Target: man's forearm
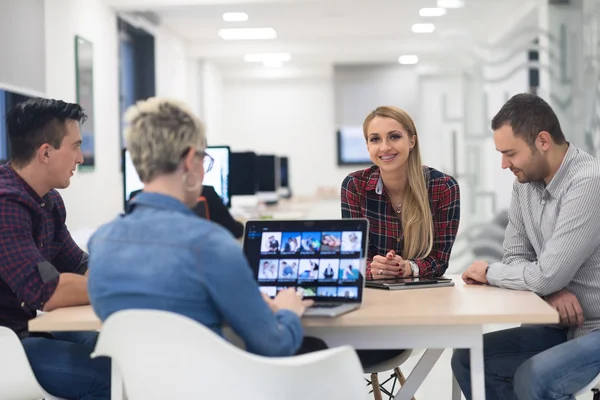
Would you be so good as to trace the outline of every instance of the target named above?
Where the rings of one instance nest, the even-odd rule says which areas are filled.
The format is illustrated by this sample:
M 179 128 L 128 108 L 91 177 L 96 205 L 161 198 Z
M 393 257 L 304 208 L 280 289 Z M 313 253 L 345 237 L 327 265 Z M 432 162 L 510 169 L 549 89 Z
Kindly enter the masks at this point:
M 71 273 L 62 273 L 59 277 L 59 282 L 54 293 L 53 294 L 43 307 L 43 311 L 51 311 L 60 308 L 90 304 L 87 286 L 87 277 Z

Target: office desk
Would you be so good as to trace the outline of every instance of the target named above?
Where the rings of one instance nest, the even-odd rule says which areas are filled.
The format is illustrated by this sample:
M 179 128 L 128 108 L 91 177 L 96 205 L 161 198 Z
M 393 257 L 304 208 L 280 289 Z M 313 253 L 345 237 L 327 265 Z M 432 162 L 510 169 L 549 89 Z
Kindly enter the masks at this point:
M 330 346 L 349 344 L 358 349 L 395 349 L 426 348 L 427 350 L 395 398 L 400 400 L 411 398 L 446 348 L 471 348 L 471 369 L 474 400 L 485 399 L 483 363 L 483 326 L 487 324 L 534 324 L 557 323 L 559 319 L 558 313 L 533 293 L 507 290 L 486 286 L 466 285 L 455 275 L 455 286 L 432 289 L 420 289 L 400 291 L 388 291 L 372 289 L 365 289 L 363 306 L 358 310 L 334 319 L 324 318 L 303 318 L 306 334 L 322 338 Z M 57 309 L 28 322 L 30 331 L 71 331 L 100 329 L 101 325 L 90 306 Z M 113 367 L 113 400 L 122 400 L 121 379 L 117 369 Z

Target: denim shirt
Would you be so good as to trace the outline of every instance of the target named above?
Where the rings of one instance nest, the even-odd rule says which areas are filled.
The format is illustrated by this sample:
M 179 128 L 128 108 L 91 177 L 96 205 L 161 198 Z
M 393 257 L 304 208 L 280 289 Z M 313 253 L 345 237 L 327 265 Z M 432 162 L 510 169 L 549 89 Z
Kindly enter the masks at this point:
M 286 356 L 294 354 L 301 346 L 303 330 L 299 317 L 291 311 L 281 309 L 274 314 L 262 298 L 250 267 L 238 243 L 229 232 L 216 224 L 196 216 L 180 201 L 169 196 L 153 193 L 140 193 L 129 205 L 126 214 L 103 226 L 91 237 L 88 244 L 89 256 L 89 294 L 93 308 L 101 320 L 108 318 L 112 313 L 127 309 L 154 309 L 174 312 L 196 320 L 222 336 L 221 326 L 226 322 L 244 341 L 248 351 L 265 356 Z

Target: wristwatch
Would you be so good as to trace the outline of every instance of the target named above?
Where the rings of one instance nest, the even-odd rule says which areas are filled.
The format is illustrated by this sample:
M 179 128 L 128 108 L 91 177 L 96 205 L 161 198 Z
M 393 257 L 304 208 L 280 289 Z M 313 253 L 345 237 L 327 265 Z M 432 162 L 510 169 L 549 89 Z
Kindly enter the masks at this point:
M 419 276 L 419 268 L 417 264 L 414 261 L 410 260 L 409 261 L 411 268 L 412 272 L 412 276 L 416 277 Z

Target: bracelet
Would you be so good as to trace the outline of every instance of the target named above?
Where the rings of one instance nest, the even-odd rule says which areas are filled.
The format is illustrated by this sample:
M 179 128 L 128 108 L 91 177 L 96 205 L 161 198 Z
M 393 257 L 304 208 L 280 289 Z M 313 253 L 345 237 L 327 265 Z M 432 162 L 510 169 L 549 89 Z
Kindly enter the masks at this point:
M 412 272 L 412 276 L 417 277 L 419 276 L 419 272 L 420 272 L 418 265 L 414 261 L 410 260 L 409 261 L 411 268 Z

